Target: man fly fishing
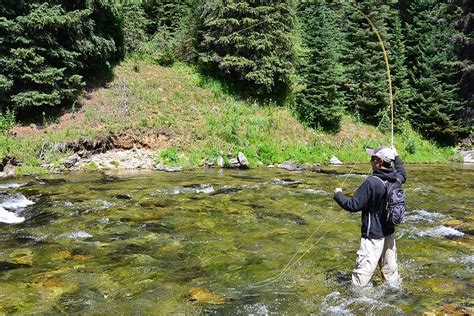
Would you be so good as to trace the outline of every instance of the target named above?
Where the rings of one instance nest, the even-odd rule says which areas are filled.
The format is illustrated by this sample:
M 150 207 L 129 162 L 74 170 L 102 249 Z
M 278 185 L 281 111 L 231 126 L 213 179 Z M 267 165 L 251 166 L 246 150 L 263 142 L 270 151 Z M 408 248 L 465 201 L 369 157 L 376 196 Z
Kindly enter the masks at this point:
M 362 221 L 360 246 L 356 258 L 356 266 L 352 273 L 352 284 L 359 287 L 368 285 L 377 266 L 380 266 L 383 277 L 390 285 L 397 286 L 401 282 L 398 270 L 396 248 L 394 235 L 395 231 L 394 225 L 383 219 L 381 215 L 386 207 L 386 182 L 395 182 L 404 183 L 407 177 L 403 162 L 395 149 L 381 146 L 374 149 L 365 149 L 371 157 L 372 176 L 368 177 L 356 191 L 352 198 L 347 198 L 339 187 L 334 190 L 334 199 L 344 209 L 351 212 L 363 211 L 361 217 Z

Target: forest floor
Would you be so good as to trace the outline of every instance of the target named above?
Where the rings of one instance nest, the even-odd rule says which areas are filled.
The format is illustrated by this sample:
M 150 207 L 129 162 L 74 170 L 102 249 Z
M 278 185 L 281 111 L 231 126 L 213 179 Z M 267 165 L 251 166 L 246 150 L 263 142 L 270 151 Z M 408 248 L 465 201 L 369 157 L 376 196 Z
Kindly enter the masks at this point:
M 335 134 L 329 134 L 306 127 L 300 123 L 289 106 L 284 107 L 239 99 L 226 93 L 224 87 L 217 81 L 204 77 L 189 67 L 179 64 L 169 67 L 163 67 L 144 61 L 133 61 L 129 60 L 116 67 L 113 80 L 102 86 L 84 94 L 77 106 L 57 116 L 45 118 L 42 124 L 18 125 L 0 137 L 0 156 L 16 157 L 20 164 L 19 173 L 48 172 L 59 167 L 71 155 L 88 151 L 96 153 L 112 150 L 146 149 L 153 153 L 154 163 L 193 168 L 211 164 L 222 158 L 226 164 L 241 151 L 248 159 L 251 167 L 291 161 L 299 164 L 310 163 L 327 163 L 334 155 L 345 163 L 365 161 L 364 148 L 389 143 L 390 138 L 388 134 L 347 116 L 343 118 L 341 131 Z M 454 148 L 440 148 L 425 140 L 405 125 L 395 137 L 395 144 L 401 156 L 408 162 L 444 162 L 457 159 Z

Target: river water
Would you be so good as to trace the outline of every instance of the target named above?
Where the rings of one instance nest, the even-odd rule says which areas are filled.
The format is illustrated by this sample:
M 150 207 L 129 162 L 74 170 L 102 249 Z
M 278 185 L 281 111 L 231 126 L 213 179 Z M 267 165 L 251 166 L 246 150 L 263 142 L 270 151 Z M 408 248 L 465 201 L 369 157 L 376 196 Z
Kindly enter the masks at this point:
M 440 310 L 473 311 L 474 256 L 473 251 L 474 167 L 462 165 L 407 165 L 409 178 L 406 186 L 408 210 L 406 221 L 397 230 L 398 261 L 404 284 L 398 290 L 384 285 L 379 272 L 374 276 L 372 288 L 355 292 L 350 289 L 350 273 L 353 267 L 360 234 L 360 215 L 341 210 L 332 199 L 333 188 L 343 185 L 344 192 L 353 192 L 363 181 L 370 170 L 368 165 L 359 165 L 347 176 L 350 167 L 328 168 L 325 173 L 316 172 L 300 173 L 277 170 L 204 170 L 180 173 L 143 172 L 99 173 L 80 173 L 9 179 L 0 181 L 0 210 L 25 220 L 16 224 L 0 224 L 0 313 L 157 314 L 266 314 L 391 315 L 418 313 Z

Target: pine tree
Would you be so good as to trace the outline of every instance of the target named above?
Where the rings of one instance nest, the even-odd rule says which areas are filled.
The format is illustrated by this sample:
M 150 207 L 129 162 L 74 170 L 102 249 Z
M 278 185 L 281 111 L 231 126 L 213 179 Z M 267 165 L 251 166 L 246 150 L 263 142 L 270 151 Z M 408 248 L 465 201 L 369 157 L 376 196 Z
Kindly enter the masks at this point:
M 376 26 L 384 41 L 389 55 L 389 62 L 391 57 L 390 43 L 392 35 L 388 31 L 387 24 L 392 21 L 395 11 L 386 5 L 376 5 L 375 7 L 371 1 L 362 1 L 356 4 L 359 10 L 347 10 L 346 24 L 344 27 L 346 31 L 348 45 L 344 53 L 343 63 L 347 68 L 348 83 L 347 86 L 347 109 L 365 122 L 377 125 L 388 112 L 388 87 L 386 69 L 382 49 L 376 35 L 360 11 L 364 12 Z
M 470 134 L 472 138 L 474 119 L 474 1 L 468 0 L 463 0 L 461 1 L 457 1 L 457 4 L 453 4 L 455 13 L 452 19 L 454 26 L 458 32 L 456 38 L 457 54 L 461 63 L 460 65 L 461 69 L 460 90 L 460 96 L 464 103 L 463 120 L 463 124 L 466 128 L 466 134 Z M 470 142 L 472 145 L 472 140 Z
M 405 27 L 407 36 L 407 45 L 408 49 L 407 60 L 410 78 L 410 85 L 415 89 L 415 94 L 410 103 L 410 120 L 413 126 L 426 136 L 436 140 L 443 144 L 454 144 L 462 130 L 462 113 L 463 107 L 459 97 L 459 81 L 460 75 L 454 46 L 450 42 L 455 32 L 445 18 L 445 13 L 446 6 L 435 1 L 418 0 L 411 2 L 408 12 L 410 20 L 406 21 Z
M 269 2 L 261 0 L 253 1 L 240 0 L 231 2 L 207 1 L 199 9 L 198 43 L 199 61 L 204 70 L 214 75 L 219 76 L 230 82 L 236 83 L 244 94 L 274 99 L 284 96 L 289 89 L 294 71 L 294 63 L 295 57 L 293 43 L 294 21 L 294 7 L 290 0 L 281 0 Z
M 54 107 L 68 101 L 73 101 L 84 84 L 83 75 L 91 66 L 99 64 L 104 65 L 112 55 L 115 50 L 115 44 L 113 40 L 96 33 L 94 20 L 91 18 L 93 11 L 89 9 L 66 11 L 62 6 L 46 3 L 40 4 L 19 2 L 3 8 L 7 14 L 0 18 L 0 77 L 0 89 L 2 96 L 0 100 L 2 108 L 13 108 L 22 112 L 26 110 L 38 107 Z
M 302 37 L 305 53 L 302 57 L 303 62 L 297 71 L 302 78 L 303 89 L 296 96 L 296 106 L 301 119 L 312 127 L 319 127 L 329 131 L 337 132 L 340 128 L 340 123 L 343 111 L 343 93 L 341 87 L 344 81 L 344 74 L 343 67 L 340 61 L 343 38 L 342 32 L 340 28 L 341 16 L 338 8 L 328 6 L 325 1 L 321 2 L 303 2 L 298 9 L 298 17 L 301 25 Z
M 402 126 L 402 122 L 406 121 L 409 115 L 409 109 L 408 105 L 414 93 L 412 88 L 410 86 L 408 78 L 408 70 L 406 64 L 406 50 L 405 39 L 403 33 L 401 19 L 399 15 L 394 18 L 393 25 L 390 26 L 393 30 L 393 35 L 390 45 L 390 63 L 393 89 L 394 117 L 394 122 L 395 128 L 399 128 Z

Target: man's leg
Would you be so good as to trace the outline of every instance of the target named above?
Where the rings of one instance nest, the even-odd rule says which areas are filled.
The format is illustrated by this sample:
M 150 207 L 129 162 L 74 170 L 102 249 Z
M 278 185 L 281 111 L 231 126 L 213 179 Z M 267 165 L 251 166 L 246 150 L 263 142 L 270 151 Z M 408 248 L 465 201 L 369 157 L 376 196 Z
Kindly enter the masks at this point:
M 399 286 L 400 282 L 400 278 L 398 270 L 397 259 L 397 255 L 395 239 L 395 233 L 385 237 L 385 239 L 382 256 L 381 256 L 379 264 L 381 269 L 382 274 L 384 278 L 390 285 L 395 286 Z
M 353 285 L 358 286 L 365 286 L 369 283 L 372 276 L 376 268 L 382 254 L 384 247 L 384 239 L 375 239 L 361 238 L 359 251 L 357 251 L 356 262 L 356 266 L 352 274 L 352 281 Z

